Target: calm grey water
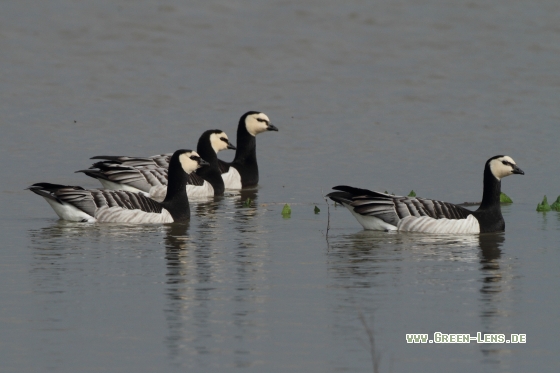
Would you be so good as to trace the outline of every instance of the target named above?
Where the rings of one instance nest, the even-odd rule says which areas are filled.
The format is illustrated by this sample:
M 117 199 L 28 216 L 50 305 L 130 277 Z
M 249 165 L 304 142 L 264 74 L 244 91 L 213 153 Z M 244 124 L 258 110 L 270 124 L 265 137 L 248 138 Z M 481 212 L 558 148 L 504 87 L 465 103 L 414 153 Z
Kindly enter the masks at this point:
M 369 1 L 125 1 L 19 0 L 0 3 L 0 148 L 2 180 L 0 192 L 0 371 L 11 372 L 184 372 L 363 372 L 374 371 L 368 332 L 373 336 L 379 372 L 557 372 L 560 367 L 560 275 L 560 213 L 539 214 L 533 210 L 545 193 L 553 200 L 560 192 L 558 133 L 560 118 L 560 2 L 552 0 L 530 1 L 393 0 Z M 259 135 L 257 142 L 261 179 L 259 189 L 192 205 L 193 217 L 188 226 L 141 226 L 62 223 L 44 201 L 23 188 L 40 181 L 96 187 L 96 181 L 72 172 L 90 166 L 89 157 L 102 154 L 147 155 L 195 147 L 199 135 L 208 128 L 221 128 L 235 141 L 236 120 L 247 110 L 264 111 L 281 131 Z M 334 185 L 348 184 L 406 195 L 412 188 L 421 196 L 456 202 L 481 200 L 483 162 L 494 154 L 510 154 L 527 174 L 504 179 L 503 189 L 516 203 L 503 208 L 507 232 L 480 236 L 437 236 L 363 231 L 346 209 L 330 206 L 330 228 L 327 241 L 327 206 L 322 196 Z M 406 344 L 405 333 L 526 333 L 527 344 Z M 291 219 L 281 218 L 283 204 L 291 203 Z M 246 209 L 242 203 L 248 196 L 256 202 Z

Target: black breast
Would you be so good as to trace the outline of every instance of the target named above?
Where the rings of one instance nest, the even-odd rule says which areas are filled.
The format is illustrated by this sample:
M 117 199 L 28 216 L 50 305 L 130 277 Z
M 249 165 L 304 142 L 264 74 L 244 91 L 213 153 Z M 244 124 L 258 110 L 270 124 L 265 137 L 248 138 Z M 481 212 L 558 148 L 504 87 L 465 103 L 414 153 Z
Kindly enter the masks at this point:
M 479 211 L 474 212 L 473 214 L 478 221 L 480 226 L 480 233 L 496 232 L 505 231 L 505 222 L 501 213 L 499 206 L 495 209 Z

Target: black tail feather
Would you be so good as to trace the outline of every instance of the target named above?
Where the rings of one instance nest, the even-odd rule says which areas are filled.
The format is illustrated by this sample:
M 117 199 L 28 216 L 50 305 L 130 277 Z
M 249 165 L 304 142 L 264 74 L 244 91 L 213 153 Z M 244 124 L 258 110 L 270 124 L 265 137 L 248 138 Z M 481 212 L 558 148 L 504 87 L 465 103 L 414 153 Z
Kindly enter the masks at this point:
M 87 169 L 85 170 L 79 170 L 74 172 L 77 173 L 83 173 L 88 176 L 97 179 L 102 179 L 106 180 L 111 181 L 110 179 L 99 170 L 97 169 Z
M 42 183 L 36 183 L 25 189 L 28 189 L 36 194 L 49 199 L 56 201 L 62 205 L 62 201 L 56 197 L 55 193 L 58 189 L 65 188 L 73 188 L 77 189 L 84 190 L 84 189 L 80 187 L 61 185 L 62 184 Z
M 340 185 L 332 188 L 332 189 L 341 191 L 349 193 L 353 196 L 369 196 L 377 198 L 393 198 L 398 197 L 400 196 L 395 196 L 379 192 L 358 188 L 352 187 L 350 186 Z
M 350 193 L 344 192 L 332 192 L 326 195 L 326 197 L 328 197 L 335 202 L 340 204 L 345 203 L 350 204 L 352 201 L 352 196 Z
M 98 159 L 112 161 L 120 161 L 118 160 L 124 157 L 122 156 L 108 156 L 102 155 L 100 156 L 96 156 L 89 158 L 92 159 Z

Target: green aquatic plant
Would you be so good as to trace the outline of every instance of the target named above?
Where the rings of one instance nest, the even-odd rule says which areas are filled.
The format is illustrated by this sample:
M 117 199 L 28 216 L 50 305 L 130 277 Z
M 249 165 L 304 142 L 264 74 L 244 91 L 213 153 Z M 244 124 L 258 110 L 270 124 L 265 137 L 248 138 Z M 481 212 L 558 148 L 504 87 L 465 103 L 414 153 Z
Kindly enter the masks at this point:
M 246 208 L 251 206 L 252 200 L 249 198 L 247 198 L 243 203 L 243 207 L 245 207 Z
M 551 211 L 551 208 L 549 204 L 548 203 L 546 195 L 545 195 L 542 202 L 537 205 L 537 207 L 536 211 L 540 212 L 544 212 Z
M 316 205 L 314 208 L 314 213 L 317 214 L 321 211 L 320 210 Z
M 285 204 L 282 210 L 282 214 L 283 218 L 290 218 L 291 216 L 291 207 L 287 204 Z
M 550 205 L 551 209 L 555 211 L 560 211 L 560 196 L 558 196 L 555 202 Z
M 512 199 L 508 196 L 505 193 L 501 192 L 500 197 L 500 203 L 513 203 Z
M 408 197 L 416 197 L 416 192 L 415 194 L 414 190 L 410 190 L 412 191 L 408 194 Z

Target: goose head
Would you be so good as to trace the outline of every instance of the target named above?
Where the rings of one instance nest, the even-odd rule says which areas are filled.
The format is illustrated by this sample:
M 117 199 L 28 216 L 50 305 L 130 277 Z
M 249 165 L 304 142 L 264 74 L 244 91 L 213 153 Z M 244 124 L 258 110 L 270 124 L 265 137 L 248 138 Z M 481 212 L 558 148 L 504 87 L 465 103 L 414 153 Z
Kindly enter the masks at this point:
M 503 155 L 498 155 L 493 157 L 488 160 L 486 166 L 497 180 L 500 180 L 504 177 L 514 174 L 519 174 L 524 175 L 524 171 L 519 168 L 511 157 Z
M 189 174 L 195 171 L 199 168 L 203 166 L 209 165 L 209 163 L 205 161 L 201 158 L 197 152 L 189 150 L 184 150 L 178 157 L 182 167 L 185 172 Z
M 260 133 L 267 131 L 278 131 L 278 128 L 270 123 L 270 121 L 267 115 L 263 113 L 259 112 L 250 111 L 244 115 L 245 119 L 244 121 L 247 132 L 253 136 L 255 136 Z
M 231 144 L 226 133 L 220 130 L 211 130 L 209 138 L 210 143 L 214 151 L 217 153 L 220 151 L 227 149 L 231 149 L 235 150 L 237 148 L 232 144 Z

